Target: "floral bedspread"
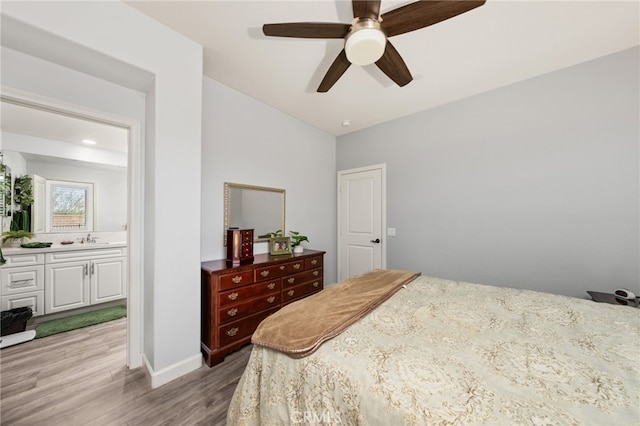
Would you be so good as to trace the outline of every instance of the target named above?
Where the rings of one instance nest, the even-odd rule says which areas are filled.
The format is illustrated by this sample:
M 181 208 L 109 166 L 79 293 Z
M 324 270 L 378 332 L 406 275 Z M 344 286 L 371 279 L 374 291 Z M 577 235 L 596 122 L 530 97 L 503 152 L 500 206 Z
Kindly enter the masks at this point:
M 255 346 L 244 374 L 235 392 L 228 414 L 228 425 L 339 425 L 640 425 L 640 309 L 536 292 L 457 282 L 422 276 L 409 284 L 367 316 L 305 358 L 295 359 L 269 349 Z

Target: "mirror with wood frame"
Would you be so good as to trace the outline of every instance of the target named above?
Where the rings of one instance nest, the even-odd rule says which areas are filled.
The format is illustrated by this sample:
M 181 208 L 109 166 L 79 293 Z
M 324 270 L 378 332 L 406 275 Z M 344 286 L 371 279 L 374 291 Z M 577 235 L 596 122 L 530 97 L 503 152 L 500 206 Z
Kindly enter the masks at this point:
M 285 215 L 286 193 L 284 189 L 266 187 L 225 182 L 224 187 L 224 231 L 222 235 L 226 235 L 226 230 L 230 228 L 247 229 L 254 229 L 254 242 L 268 241 L 270 233 L 279 230 L 285 231 Z M 226 237 L 224 241 L 226 246 Z

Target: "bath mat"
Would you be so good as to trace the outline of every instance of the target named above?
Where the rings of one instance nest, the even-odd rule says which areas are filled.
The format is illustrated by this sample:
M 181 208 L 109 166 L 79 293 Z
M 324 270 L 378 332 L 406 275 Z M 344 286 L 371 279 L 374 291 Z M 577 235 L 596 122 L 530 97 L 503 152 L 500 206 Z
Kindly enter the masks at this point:
M 102 323 L 121 318 L 126 317 L 126 305 L 119 305 L 99 310 L 43 322 L 37 325 L 36 330 L 36 338 L 40 338 L 72 330 Z

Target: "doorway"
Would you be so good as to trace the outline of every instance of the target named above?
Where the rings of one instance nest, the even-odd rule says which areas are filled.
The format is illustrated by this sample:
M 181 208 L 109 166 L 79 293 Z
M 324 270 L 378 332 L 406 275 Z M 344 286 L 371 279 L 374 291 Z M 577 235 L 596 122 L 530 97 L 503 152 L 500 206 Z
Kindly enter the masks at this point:
M 127 168 L 127 208 L 126 219 L 128 280 L 127 301 L 127 350 L 126 363 L 129 368 L 136 368 L 142 365 L 141 343 L 142 339 L 141 307 L 142 263 L 142 220 L 143 216 L 142 204 L 143 184 L 142 173 L 143 168 L 142 157 L 143 152 L 141 126 L 139 121 L 84 107 L 70 104 L 49 98 L 3 87 L 1 97 L 1 101 L 21 106 L 64 116 L 115 127 L 126 130 L 127 156 L 126 164 Z
M 384 230 L 386 226 L 386 164 L 380 164 L 353 169 L 338 172 L 338 281 L 340 282 L 354 276 L 360 275 L 373 269 L 386 269 L 386 240 Z

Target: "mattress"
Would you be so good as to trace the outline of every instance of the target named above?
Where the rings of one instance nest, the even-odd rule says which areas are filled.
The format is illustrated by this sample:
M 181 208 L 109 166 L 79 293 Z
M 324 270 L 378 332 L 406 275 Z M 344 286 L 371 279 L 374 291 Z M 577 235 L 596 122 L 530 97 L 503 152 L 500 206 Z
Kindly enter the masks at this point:
M 254 346 L 246 369 L 234 394 L 228 413 L 228 425 L 328 424 L 395 425 L 478 425 L 483 424 L 640 425 L 640 309 L 532 291 L 467 283 L 422 276 L 408 284 L 366 316 L 321 346 L 310 356 L 298 359 L 269 348 Z

